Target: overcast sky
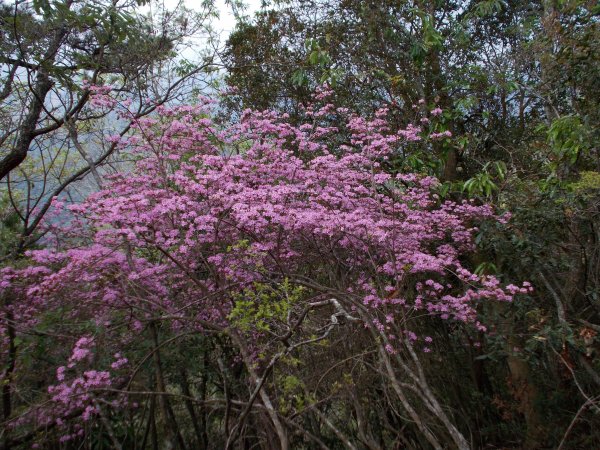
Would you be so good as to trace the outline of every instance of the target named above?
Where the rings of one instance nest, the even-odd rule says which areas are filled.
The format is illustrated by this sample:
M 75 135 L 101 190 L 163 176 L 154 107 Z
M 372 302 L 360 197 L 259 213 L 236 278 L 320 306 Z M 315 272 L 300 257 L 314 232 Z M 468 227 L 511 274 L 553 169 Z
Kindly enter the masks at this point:
M 235 19 L 230 6 L 226 5 L 226 0 L 214 0 L 219 10 L 220 19 L 213 24 L 216 30 L 223 33 L 222 39 L 226 39 L 229 34 L 235 27 Z M 262 0 L 244 0 L 244 2 L 247 6 L 246 14 L 252 16 L 259 8 Z M 194 9 L 196 5 L 200 5 L 203 0 L 182 0 L 182 1 L 187 8 Z M 168 7 L 173 8 L 181 1 L 179 0 L 164 0 L 164 4 Z
M 230 7 L 225 4 L 225 0 L 215 0 L 220 12 L 220 17 L 218 23 L 214 25 L 217 26 L 227 35 L 232 31 L 235 26 L 235 20 Z M 259 8 L 262 0 L 244 0 L 244 2 L 247 6 L 246 14 L 252 16 Z M 186 0 L 186 4 L 188 7 L 192 7 L 194 3 L 198 3 L 200 0 Z

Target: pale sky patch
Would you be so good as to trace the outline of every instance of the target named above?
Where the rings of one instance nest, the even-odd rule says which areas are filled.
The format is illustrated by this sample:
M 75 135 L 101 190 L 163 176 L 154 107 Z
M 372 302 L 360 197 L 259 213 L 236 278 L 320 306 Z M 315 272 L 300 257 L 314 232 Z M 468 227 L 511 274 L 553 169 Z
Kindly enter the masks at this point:
M 231 6 L 226 4 L 226 0 L 214 0 L 219 13 L 219 18 L 212 23 L 214 28 L 221 36 L 221 40 L 225 41 L 229 35 L 235 28 L 235 18 Z M 243 0 L 246 7 L 244 14 L 251 17 L 260 9 L 261 0 Z M 200 0 L 181 0 L 181 1 L 188 9 L 200 9 L 202 1 Z M 173 8 L 179 4 L 180 0 L 168 0 L 164 0 L 164 4 L 169 8 Z

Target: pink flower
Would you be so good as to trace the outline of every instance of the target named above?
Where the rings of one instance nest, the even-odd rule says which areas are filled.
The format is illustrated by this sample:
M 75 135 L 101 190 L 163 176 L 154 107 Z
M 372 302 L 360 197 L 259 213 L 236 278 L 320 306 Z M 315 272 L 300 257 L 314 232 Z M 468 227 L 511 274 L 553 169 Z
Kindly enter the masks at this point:
M 147 347 L 148 328 L 158 322 L 166 356 L 170 350 L 167 334 L 194 335 L 242 326 L 236 316 L 243 302 L 252 311 L 259 311 L 264 301 L 294 299 L 294 309 L 312 311 L 308 303 L 320 301 L 318 327 L 335 327 L 340 336 L 368 328 L 362 335 L 391 354 L 398 350 L 391 344 L 421 346 L 418 334 L 400 327 L 413 325 L 400 319 L 417 317 L 422 320 L 462 322 L 484 332 L 476 307 L 485 302 L 509 301 L 531 289 L 530 283 L 504 285 L 497 277 L 477 275 L 463 265 L 474 248 L 478 225 L 484 221 L 500 221 L 490 205 L 440 199 L 436 192 L 441 183 L 436 178 L 405 172 L 392 175 L 384 168 L 409 146 L 429 147 L 423 127 L 415 123 L 398 130 L 385 107 L 368 117 L 353 114 L 329 102 L 333 91 L 325 85 L 314 95 L 319 104 L 305 107 L 307 123 L 295 124 L 277 111 L 244 111 L 238 123 L 223 127 L 212 120 L 211 101 L 202 98 L 197 105 L 157 106 L 157 115 L 133 120 L 130 136 L 107 138 L 108 144 L 117 144 L 132 161 L 108 178 L 103 189 L 59 212 L 67 217 L 48 228 L 47 249 L 28 252 L 29 267 L 0 269 L 0 287 L 15 298 L 11 309 L 25 333 L 51 317 L 61 317 L 61 333 L 83 331 L 71 350 L 51 347 L 49 359 L 58 361 L 55 384 L 46 385 L 50 407 L 42 410 L 52 421 L 64 416 L 68 432 L 77 433 L 76 425 L 96 418 L 95 398 L 112 408 L 129 407 L 110 387 L 119 384 L 129 368 L 126 349 Z M 252 359 L 270 358 L 264 320 L 243 321 L 243 333 Z M 110 88 L 87 86 L 101 108 L 110 107 Z M 431 139 L 452 137 L 449 131 L 430 134 Z M 336 303 L 320 296 L 323 292 L 334 292 Z M 310 289 L 311 277 L 318 277 L 319 289 Z M 313 333 L 306 321 L 297 332 Z M 424 335 L 422 345 L 432 344 L 432 337 Z M 430 114 L 439 116 L 443 111 L 436 107 Z

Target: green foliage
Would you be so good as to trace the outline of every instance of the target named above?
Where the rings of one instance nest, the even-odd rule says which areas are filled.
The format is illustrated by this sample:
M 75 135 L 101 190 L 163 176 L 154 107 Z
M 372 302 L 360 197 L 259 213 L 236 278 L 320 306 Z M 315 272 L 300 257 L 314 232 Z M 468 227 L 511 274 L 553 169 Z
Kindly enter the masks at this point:
M 489 199 L 492 197 L 493 193 L 499 190 L 497 183 L 493 180 L 501 181 L 505 180 L 507 168 L 505 163 L 501 161 L 497 161 L 493 163 L 489 162 L 484 165 L 481 172 L 464 182 L 462 187 L 462 191 L 465 191 L 469 197 L 479 197 Z
M 0 255 L 7 255 L 16 248 L 18 243 L 21 221 L 18 215 L 12 206 L 8 192 L 3 192 L 0 198 Z
M 580 179 L 575 182 L 569 183 L 568 186 L 573 192 L 584 195 L 588 196 L 597 195 L 600 188 L 600 172 L 590 171 L 582 171 L 580 174 Z
M 548 141 L 556 158 L 556 161 L 574 164 L 577 160 L 581 152 L 588 151 L 590 142 L 588 129 L 583 124 L 580 117 L 576 115 L 567 115 L 554 120 L 547 131 Z
M 303 296 L 306 289 L 301 286 L 294 286 L 287 279 L 277 286 L 272 286 L 260 283 L 254 283 L 253 288 L 246 288 L 233 299 L 234 306 L 228 318 L 239 328 L 246 331 L 252 328 L 267 332 L 271 330 L 271 325 L 275 322 L 285 322 L 292 306 L 299 302 Z
M 499 12 L 506 7 L 506 3 L 501 0 L 484 0 L 476 2 L 473 12 L 475 16 L 481 17 L 485 17 L 490 16 L 495 13 Z

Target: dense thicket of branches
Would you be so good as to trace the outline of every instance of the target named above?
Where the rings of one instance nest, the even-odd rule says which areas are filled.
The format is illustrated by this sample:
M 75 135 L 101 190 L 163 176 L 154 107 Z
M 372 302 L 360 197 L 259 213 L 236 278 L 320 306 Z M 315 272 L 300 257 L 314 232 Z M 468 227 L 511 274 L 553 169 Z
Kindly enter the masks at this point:
M 357 449 L 523 448 L 596 449 L 600 432 L 600 6 L 587 0 L 378 0 L 268 0 L 253 18 L 240 18 L 219 60 L 208 50 L 191 62 L 177 55 L 190 37 L 210 36 L 211 1 L 201 13 L 162 11 L 148 1 L 35 0 L 0 3 L 0 195 L 0 384 L 2 391 L 0 448 Z M 223 92 L 205 88 L 217 63 L 225 65 Z M 219 99 L 197 98 L 199 91 Z

